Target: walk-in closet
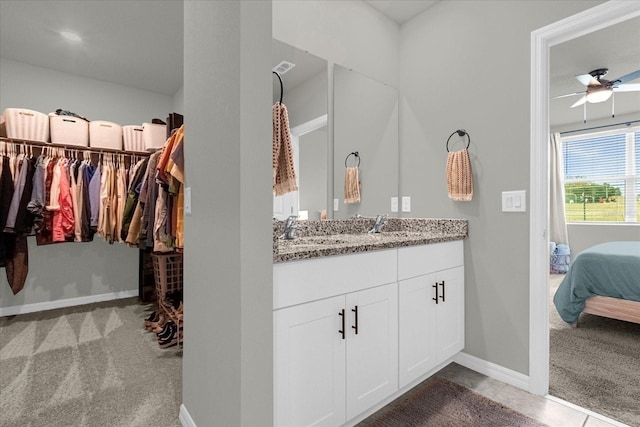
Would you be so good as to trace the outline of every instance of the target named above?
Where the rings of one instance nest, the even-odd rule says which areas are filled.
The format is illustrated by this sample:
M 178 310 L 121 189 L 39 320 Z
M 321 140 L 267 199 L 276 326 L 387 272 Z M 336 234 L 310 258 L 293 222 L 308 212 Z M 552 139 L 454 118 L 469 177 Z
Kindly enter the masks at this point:
M 145 425 L 179 426 L 178 414 L 182 393 L 182 350 L 185 339 L 183 298 L 185 150 L 182 63 L 183 37 L 183 2 L 108 2 L 38 2 L 1 2 L 0 87 L 0 347 L 0 426 L 50 426 Z

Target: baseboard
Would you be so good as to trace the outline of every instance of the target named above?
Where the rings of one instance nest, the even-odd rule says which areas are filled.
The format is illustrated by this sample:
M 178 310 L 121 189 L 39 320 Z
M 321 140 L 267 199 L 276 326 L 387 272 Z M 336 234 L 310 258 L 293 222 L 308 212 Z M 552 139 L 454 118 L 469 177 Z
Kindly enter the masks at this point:
M 184 404 L 181 404 L 180 407 L 179 415 L 179 419 L 182 425 L 182 427 L 197 427 L 195 423 L 188 412 Z
M 18 306 L 0 307 L 0 317 L 37 312 L 80 305 L 113 300 L 138 296 L 139 293 L 137 289 L 135 290 L 128 290 L 89 296 L 64 299 L 54 301 L 28 304 Z
M 529 391 L 530 382 L 529 376 L 523 374 L 476 357 L 460 351 L 454 358 L 453 361 L 463 366 L 485 375 L 489 377 L 527 391 Z

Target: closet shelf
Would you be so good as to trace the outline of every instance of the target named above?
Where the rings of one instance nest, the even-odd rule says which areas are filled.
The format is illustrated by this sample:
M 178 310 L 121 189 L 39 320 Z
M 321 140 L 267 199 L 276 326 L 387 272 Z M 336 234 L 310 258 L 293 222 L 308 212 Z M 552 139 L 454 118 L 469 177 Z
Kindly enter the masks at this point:
M 152 155 L 153 151 L 140 152 L 138 151 L 131 151 L 93 147 L 85 147 L 74 145 L 70 145 L 51 143 L 30 140 L 0 137 L 0 141 L 16 144 L 24 144 L 39 147 L 45 147 L 60 148 L 68 150 L 73 150 L 85 152 L 86 151 L 97 154 L 104 153 L 110 153 L 127 155 L 146 156 Z

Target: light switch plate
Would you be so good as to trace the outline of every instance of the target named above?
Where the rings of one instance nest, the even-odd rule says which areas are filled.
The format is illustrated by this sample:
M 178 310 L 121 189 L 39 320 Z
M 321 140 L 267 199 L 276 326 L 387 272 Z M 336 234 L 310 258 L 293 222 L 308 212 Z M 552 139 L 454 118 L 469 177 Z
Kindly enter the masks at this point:
M 516 191 L 506 191 L 502 192 L 502 212 L 526 212 L 526 190 L 520 190 Z
M 191 187 L 185 187 L 184 190 L 184 214 L 188 216 L 192 215 L 191 194 Z
M 397 213 L 398 211 L 398 197 L 391 197 L 391 212 L 393 213 Z
M 411 197 L 409 196 L 403 196 L 402 199 L 402 212 L 411 212 Z
M 339 200 L 338 198 L 334 198 L 333 201 L 333 211 L 338 211 L 339 209 Z

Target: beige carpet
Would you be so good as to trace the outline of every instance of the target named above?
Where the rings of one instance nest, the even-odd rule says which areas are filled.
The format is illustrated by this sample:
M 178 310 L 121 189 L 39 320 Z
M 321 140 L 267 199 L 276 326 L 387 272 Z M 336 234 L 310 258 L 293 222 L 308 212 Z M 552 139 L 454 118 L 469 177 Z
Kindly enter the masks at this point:
M 510 409 L 460 385 L 439 377 L 434 377 L 423 382 L 407 393 L 358 424 L 359 427 L 371 426 L 392 427 L 420 426 L 427 427 L 505 427 L 509 426 L 528 427 L 538 427 L 546 425 Z
M 145 426 L 171 427 L 180 425 L 178 418 L 182 384 L 182 352 L 177 348 L 159 350 L 154 334 L 145 331 L 142 323 L 148 310 L 134 298 L 17 316 L 0 318 L 0 426 L 5 427 L 23 427 L 120 426 L 124 427 Z
M 576 329 L 562 321 L 551 301 L 550 310 L 550 355 L 549 394 L 601 414 L 636 427 L 640 427 L 640 325 L 583 313 Z M 561 282 L 563 275 L 552 275 L 551 284 L 551 298 Z

